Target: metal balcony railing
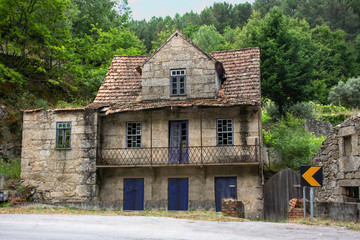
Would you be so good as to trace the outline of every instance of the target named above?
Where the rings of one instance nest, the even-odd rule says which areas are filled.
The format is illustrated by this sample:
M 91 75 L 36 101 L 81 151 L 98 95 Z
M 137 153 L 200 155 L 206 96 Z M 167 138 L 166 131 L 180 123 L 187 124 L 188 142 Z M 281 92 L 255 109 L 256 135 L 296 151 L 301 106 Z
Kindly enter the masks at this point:
M 97 166 L 125 166 L 129 167 L 134 166 L 161 166 L 184 165 L 227 165 L 247 163 L 255 163 L 259 162 L 258 157 L 258 146 L 254 145 L 249 146 L 235 145 L 230 146 L 216 146 L 176 148 L 166 147 L 140 148 L 126 148 L 106 149 L 100 150 L 97 162 Z

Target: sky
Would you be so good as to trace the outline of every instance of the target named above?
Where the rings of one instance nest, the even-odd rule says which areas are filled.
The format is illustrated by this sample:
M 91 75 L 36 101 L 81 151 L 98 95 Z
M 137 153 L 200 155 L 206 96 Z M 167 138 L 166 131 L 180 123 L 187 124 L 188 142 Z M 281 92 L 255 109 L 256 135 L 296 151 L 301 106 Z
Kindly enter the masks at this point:
M 141 20 L 143 19 L 150 20 L 153 16 L 158 17 L 165 17 L 168 15 L 173 18 L 177 12 L 181 15 L 192 10 L 194 12 L 199 13 L 205 8 L 213 5 L 214 2 L 228 2 L 226 3 L 236 4 L 248 2 L 252 4 L 255 0 L 202 0 L 128 0 L 128 5 L 132 12 L 132 18 L 135 20 Z

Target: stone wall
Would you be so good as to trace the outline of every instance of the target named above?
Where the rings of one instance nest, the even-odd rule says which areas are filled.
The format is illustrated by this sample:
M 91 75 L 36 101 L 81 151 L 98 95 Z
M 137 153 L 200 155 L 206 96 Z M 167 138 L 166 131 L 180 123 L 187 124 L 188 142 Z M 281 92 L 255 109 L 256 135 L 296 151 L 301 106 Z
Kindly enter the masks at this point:
M 46 111 L 24 112 L 23 119 L 22 155 L 21 160 L 21 178 L 25 186 L 36 188 L 35 200 L 50 202 L 79 202 L 92 200 L 97 196 L 96 175 L 97 118 L 97 113 L 92 110 L 60 111 L 50 110 Z M 71 149 L 56 149 L 56 122 L 71 121 Z
M 169 147 L 169 121 L 180 120 L 188 120 L 188 140 L 189 146 L 201 146 L 201 137 L 200 124 L 201 114 L 199 109 L 177 109 L 175 110 L 156 110 L 152 112 L 148 111 L 125 113 L 116 114 L 105 116 L 101 118 L 101 149 L 120 148 L 126 148 L 126 122 L 130 121 L 134 122 L 138 121 L 142 123 L 142 148 L 146 148 L 151 146 L 150 142 L 152 138 L 152 147 Z M 259 112 L 252 111 L 256 109 L 252 107 L 235 107 L 231 108 L 214 108 L 202 109 L 202 142 L 203 146 L 216 146 L 216 118 L 232 118 L 234 126 L 234 145 L 255 145 L 255 139 L 259 138 L 259 123 L 258 118 Z M 152 115 L 152 127 L 151 124 L 151 113 Z
M 145 209 L 167 209 L 168 205 L 168 178 L 189 178 L 189 210 L 192 210 L 215 209 L 215 177 L 221 177 L 228 176 L 237 177 L 237 188 L 238 200 L 242 201 L 245 207 L 245 217 L 249 219 L 263 219 L 263 204 L 262 200 L 263 196 L 262 183 L 261 175 L 259 173 L 259 166 L 255 165 L 253 166 L 219 166 L 197 167 L 170 167 L 148 168 L 106 168 L 100 170 L 101 183 L 99 187 L 100 189 L 100 201 L 110 206 L 114 207 L 114 202 L 118 205 L 114 208 L 122 209 L 124 194 L 124 179 L 129 178 L 144 178 L 144 201 Z
M 305 124 L 309 132 L 313 132 L 316 137 L 324 136 L 326 137 L 331 131 L 332 127 L 331 123 L 323 121 L 308 119 L 306 119 Z
M 360 187 L 360 157 L 359 153 L 360 117 L 360 113 L 346 120 L 341 124 L 333 128 L 333 129 L 326 139 L 318 152 L 313 159 L 313 165 L 323 167 L 323 188 L 316 188 L 315 194 L 318 201 L 342 203 L 348 201 L 346 189 L 349 187 Z
M 198 49 L 178 34 L 176 34 L 172 39 L 157 52 L 155 54 L 142 68 L 142 100 L 167 99 L 173 100 L 178 99 L 205 98 L 215 98 L 219 86 L 215 66 L 215 61 L 209 58 Z M 170 69 L 186 69 L 186 94 L 184 95 L 170 96 Z

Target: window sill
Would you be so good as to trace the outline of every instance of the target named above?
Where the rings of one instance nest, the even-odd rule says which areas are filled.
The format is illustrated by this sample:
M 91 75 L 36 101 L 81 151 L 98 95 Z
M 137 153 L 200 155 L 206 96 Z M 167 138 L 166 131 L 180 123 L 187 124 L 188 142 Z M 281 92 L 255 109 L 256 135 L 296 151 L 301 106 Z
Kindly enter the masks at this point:
M 69 147 L 71 148 L 64 148 L 56 147 L 55 150 L 71 150 L 73 148 Z
M 185 97 L 188 95 L 186 94 L 174 94 L 170 95 L 170 97 Z

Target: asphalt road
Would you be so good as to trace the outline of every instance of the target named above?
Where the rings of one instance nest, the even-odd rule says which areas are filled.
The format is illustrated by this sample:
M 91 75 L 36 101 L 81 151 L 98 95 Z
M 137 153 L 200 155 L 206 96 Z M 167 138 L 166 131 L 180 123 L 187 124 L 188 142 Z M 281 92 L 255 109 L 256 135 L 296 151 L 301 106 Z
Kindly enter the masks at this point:
M 4 214 L 0 216 L 0 240 L 14 239 L 18 240 L 36 239 L 57 240 L 67 240 L 72 239 L 83 240 L 102 239 L 100 240 L 117 239 L 133 240 L 138 239 L 150 239 L 177 240 L 190 239 L 201 240 L 262 239 L 319 239 L 323 240 L 332 239 L 344 239 L 348 240 L 355 239 L 360 240 L 360 232 L 348 230 L 338 227 L 323 227 L 282 223 L 256 222 L 221 222 L 199 221 L 180 219 L 149 217 L 113 216 L 62 215 L 10 215 Z

